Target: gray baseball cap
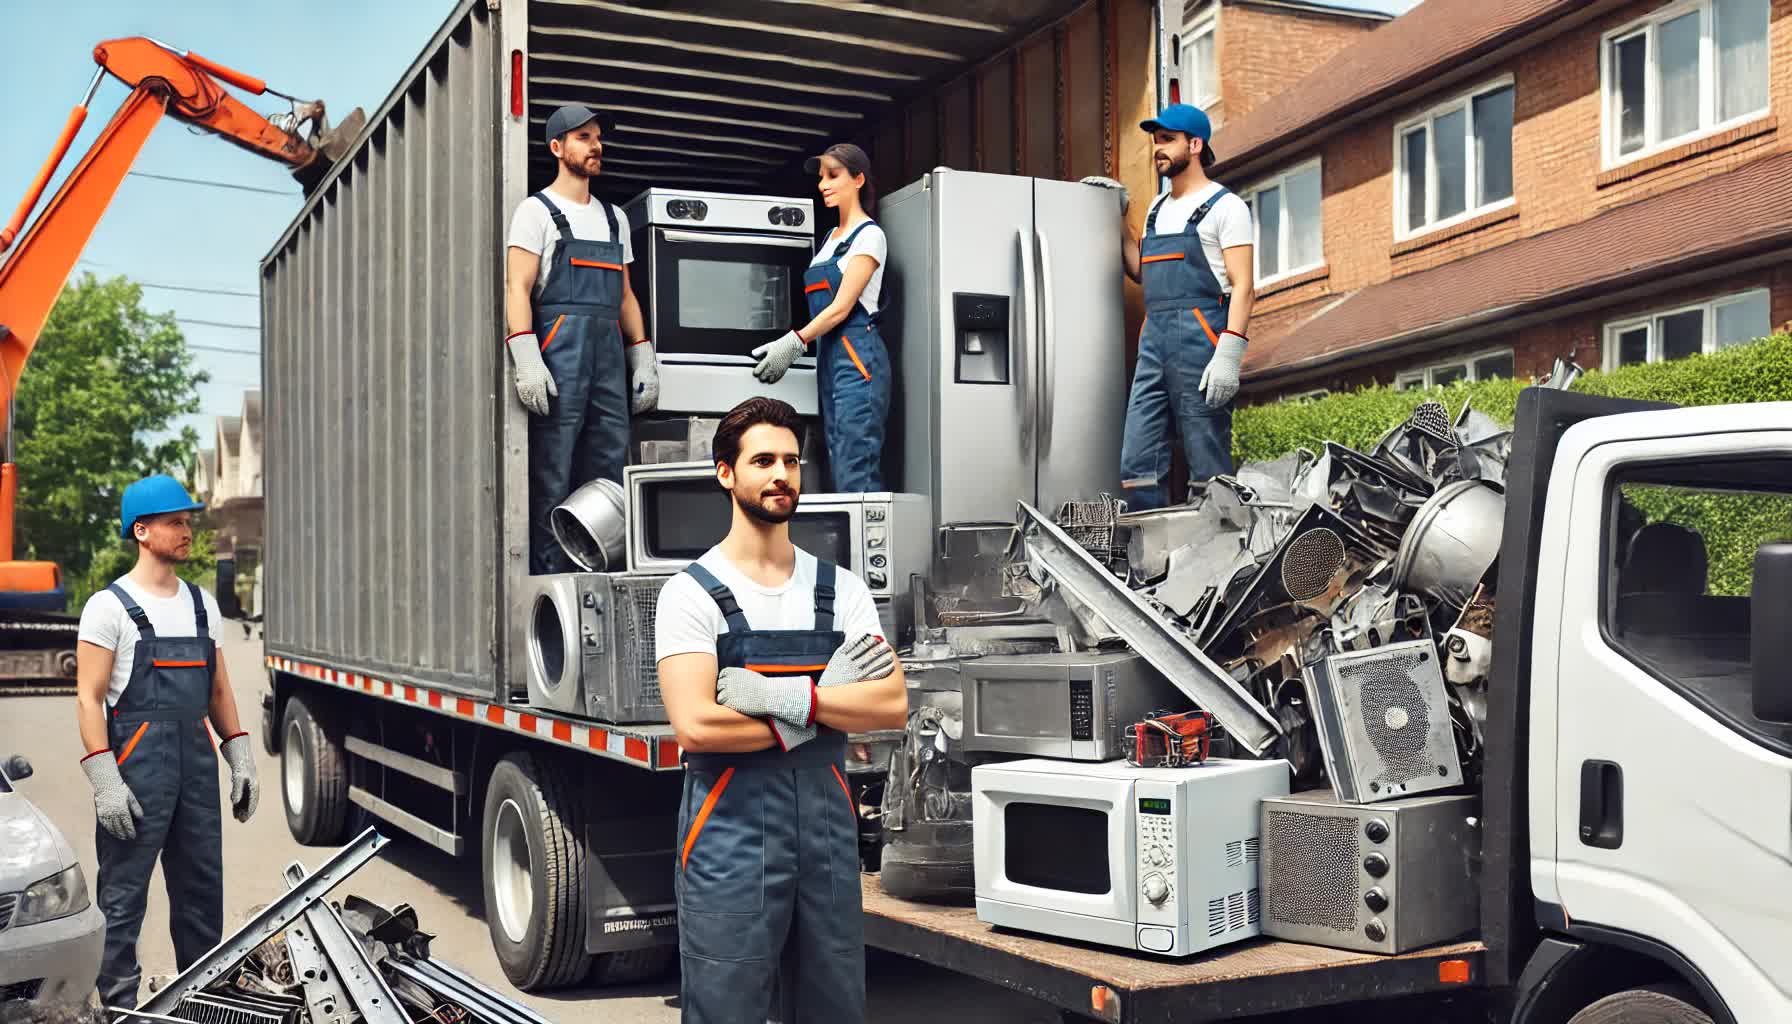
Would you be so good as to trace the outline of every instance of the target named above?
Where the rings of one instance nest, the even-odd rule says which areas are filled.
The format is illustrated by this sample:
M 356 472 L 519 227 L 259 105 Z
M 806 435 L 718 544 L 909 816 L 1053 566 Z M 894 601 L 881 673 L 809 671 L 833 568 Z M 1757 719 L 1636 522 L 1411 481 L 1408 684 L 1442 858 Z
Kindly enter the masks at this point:
M 604 134 L 608 135 L 614 131 L 614 120 L 607 115 L 598 113 L 581 104 L 568 104 L 558 108 L 549 117 L 546 124 L 544 140 L 549 142 L 570 131 L 595 120 Z

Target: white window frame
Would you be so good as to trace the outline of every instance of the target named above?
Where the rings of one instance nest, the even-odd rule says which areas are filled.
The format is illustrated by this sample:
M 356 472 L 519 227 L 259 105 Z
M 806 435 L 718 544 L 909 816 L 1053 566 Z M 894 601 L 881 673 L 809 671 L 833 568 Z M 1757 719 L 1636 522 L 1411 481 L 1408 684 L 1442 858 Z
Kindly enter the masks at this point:
M 1250 211 L 1253 231 L 1253 265 L 1254 287 L 1260 290 L 1264 286 L 1327 266 L 1324 237 L 1324 184 L 1322 158 L 1315 157 L 1289 167 L 1273 176 L 1260 180 L 1240 194 Z M 1288 215 L 1286 183 L 1288 179 L 1309 169 L 1318 173 L 1320 182 L 1319 236 L 1321 244 L 1318 261 L 1265 275 L 1260 264 L 1264 248 L 1260 243 L 1260 225 L 1257 212 L 1256 196 L 1267 189 L 1281 187 L 1283 198 L 1283 213 L 1278 241 L 1277 251 L 1284 254 L 1289 252 L 1291 219 Z
M 1213 37 L 1214 69 L 1213 77 L 1216 91 L 1220 83 L 1218 35 L 1219 3 L 1211 3 L 1192 16 L 1185 16 L 1176 35 L 1177 48 L 1174 77 L 1181 81 L 1181 102 L 1205 108 L 1221 100 L 1217 92 L 1210 96 L 1198 94 L 1193 90 L 1199 88 L 1199 77 L 1191 66 L 1188 57 L 1191 51 L 1189 45 L 1192 40 L 1208 34 Z
M 1713 0 L 1679 0 L 1601 35 L 1599 59 L 1602 169 L 1614 169 L 1761 118 L 1772 110 L 1774 46 L 1772 36 L 1774 20 L 1770 4 L 1768 30 L 1768 98 L 1762 107 L 1722 121 L 1717 121 L 1718 85 Z M 1699 106 L 1699 127 L 1691 132 L 1666 139 L 1650 139 L 1650 134 L 1658 130 L 1659 92 L 1657 85 L 1657 37 L 1659 25 L 1695 11 L 1700 13 Z M 1631 154 L 1618 154 L 1621 119 L 1621 99 L 1614 80 L 1615 68 L 1613 58 L 1616 43 L 1640 32 L 1647 32 L 1645 64 L 1644 146 Z
M 1406 241 L 1514 205 L 1516 201 L 1516 172 L 1513 195 L 1481 206 L 1472 205 L 1478 185 L 1479 168 L 1474 153 L 1474 100 L 1482 95 L 1510 87 L 1516 100 L 1515 76 L 1508 74 L 1482 83 L 1472 89 L 1455 95 L 1395 125 L 1392 139 L 1394 200 L 1392 215 L 1396 241 Z M 1463 110 L 1465 118 L 1465 165 L 1468 178 L 1466 196 L 1470 204 L 1462 213 L 1414 227 L 1406 224 L 1408 202 L 1404 138 L 1411 130 L 1421 127 L 1426 129 L 1428 141 L 1425 183 L 1428 210 L 1434 207 L 1438 194 L 1434 120 L 1457 110 Z M 1517 132 L 1516 102 L 1514 102 L 1513 135 Z M 1510 143 L 1514 160 L 1516 166 L 1516 146 Z
M 1719 350 L 1716 340 L 1717 312 L 1719 308 L 1760 296 L 1766 297 L 1769 304 L 1769 330 L 1772 330 L 1771 291 L 1764 286 L 1715 296 L 1701 301 L 1656 309 L 1608 322 L 1604 326 L 1602 352 L 1602 367 L 1608 371 L 1619 368 L 1619 338 L 1623 334 L 1641 327 L 1648 329 L 1648 348 L 1645 365 L 1664 361 L 1661 354 L 1661 339 L 1655 327 L 1656 319 L 1697 310 L 1703 313 L 1700 353 L 1710 354 Z
M 1288 403 L 1294 403 L 1319 400 L 1332 394 L 1330 388 L 1321 387 L 1305 391 L 1287 394 L 1279 398 L 1277 402 Z
M 1433 381 L 1439 371 L 1461 368 L 1465 371 L 1464 380 L 1470 382 L 1480 381 L 1476 368 L 1477 362 L 1492 356 L 1513 356 L 1516 373 L 1515 351 L 1512 346 L 1501 346 L 1399 372 L 1395 378 L 1394 386 L 1396 390 L 1404 390 L 1410 387 L 1429 388 L 1434 386 Z

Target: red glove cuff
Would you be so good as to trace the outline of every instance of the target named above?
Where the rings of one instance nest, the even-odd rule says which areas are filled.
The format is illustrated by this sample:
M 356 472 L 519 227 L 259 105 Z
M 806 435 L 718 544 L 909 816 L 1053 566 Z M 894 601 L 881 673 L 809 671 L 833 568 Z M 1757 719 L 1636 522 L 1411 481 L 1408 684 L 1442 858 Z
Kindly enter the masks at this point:
M 93 751 L 86 755 L 81 759 L 81 763 L 98 755 L 112 752 L 112 748 L 108 747 Z
M 636 345 L 646 344 L 650 344 L 650 339 L 646 337 L 642 338 L 630 343 L 628 347 L 632 347 Z
M 1222 336 L 1229 334 L 1240 338 L 1240 339 L 1248 344 L 1248 338 L 1244 334 L 1230 329 L 1226 329 L 1221 332 Z
M 248 731 L 240 731 L 224 738 L 220 742 L 221 744 L 226 743 L 238 738 L 247 736 L 249 735 Z
M 780 731 L 774 719 L 768 717 L 764 720 L 768 725 L 774 738 L 774 740 L 781 752 L 788 752 L 788 748 L 784 742 Z
M 504 339 L 506 343 L 511 340 L 519 336 L 526 335 L 531 335 L 535 333 L 532 329 L 515 332 L 508 335 Z
M 811 691 L 810 696 L 811 700 L 810 711 L 804 726 L 813 726 L 818 705 L 818 689 L 816 683 L 811 680 Z

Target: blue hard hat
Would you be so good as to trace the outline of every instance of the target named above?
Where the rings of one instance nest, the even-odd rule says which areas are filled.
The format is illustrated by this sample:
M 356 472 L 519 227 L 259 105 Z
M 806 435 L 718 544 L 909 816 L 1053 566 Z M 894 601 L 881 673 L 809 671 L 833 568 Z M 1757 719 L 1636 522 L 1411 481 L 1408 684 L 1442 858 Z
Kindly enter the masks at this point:
M 204 508 L 203 503 L 195 501 L 178 481 L 166 474 L 156 474 L 133 483 L 125 489 L 121 502 L 121 538 L 132 539 L 132 527 L 140 517 L 183 511 L 196 511 Z
M 1181 132 L 1205 142 L 1210 140 L 1212 128 L 1210 118 L 1202 109 L 1188 104 L 1178 103 L 1167 107 L 1155 118 L 1140 122 L 1140 127 L 1147 132 L 1154 132 L 1160 128 Z

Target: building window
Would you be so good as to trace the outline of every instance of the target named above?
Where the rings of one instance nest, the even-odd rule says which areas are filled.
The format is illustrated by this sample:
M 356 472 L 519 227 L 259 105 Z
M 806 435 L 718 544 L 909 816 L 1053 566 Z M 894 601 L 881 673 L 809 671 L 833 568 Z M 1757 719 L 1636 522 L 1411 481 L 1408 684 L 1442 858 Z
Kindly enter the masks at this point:
M 1601 54 L 1604 109 L 1605 162 L 1609 165 L 1640 157 L 1697 135 L 1708 134 L 1766 112 L 1769 106 L 1769 0 L 1695 0 L 1670 5 L 1603 37 Z
M 1659 362 L 1717 350 L 1771 334 L 1769 290 L 1755 289 L 1695 304 L 1646 314 L 1606 324 L 1603 364 L 1607 370 L 1626 365 Z
M 1471 217 L 1513 201 L 1512 140 L 1514 117 L 1514 84 L 1509 80 L 1490 84 L 1441 104 L 1397 126 L 1395 133 L 1396 231 L 1401 238 Z
M 1458 359 L 1403 371 L 1396 376 L 1395 388 L 1401 390 L 1442 386 L 1461 381 L 1477 381 L 1512 377 L 1516 374 L 1513 349 L 1506 348 L 1484 352 Z
M 1276 279 L 1318 268 L 1324 264 L 1321 203 L 1321 165 L 1314 160 L 1259 184 L 1245 193 L 1244 197 L 1251 210 L 1256 231 L 1254 249 L 1256 282 L 1259 286 Z
M 1181 31 L 1171 39 L 1171 61 L 1177 69 L 1181 87 L 1177 92 L 1187 91 L 1174 100 L 1205 107 L 1220 100 L 1217 55 L 1217 5 L 1200 0 L 1194 0 L 1184 5 L 1184 19 Z

